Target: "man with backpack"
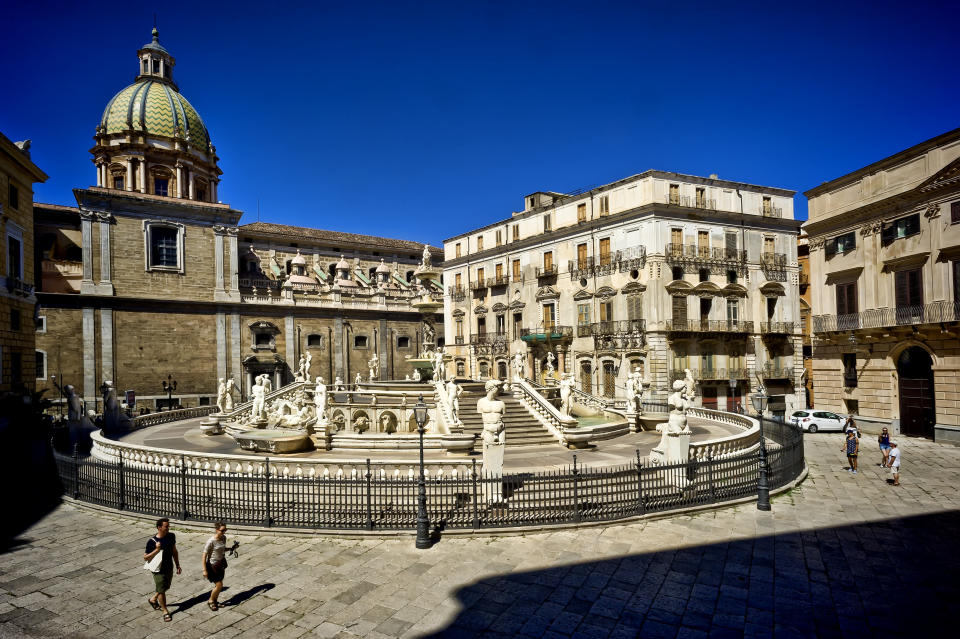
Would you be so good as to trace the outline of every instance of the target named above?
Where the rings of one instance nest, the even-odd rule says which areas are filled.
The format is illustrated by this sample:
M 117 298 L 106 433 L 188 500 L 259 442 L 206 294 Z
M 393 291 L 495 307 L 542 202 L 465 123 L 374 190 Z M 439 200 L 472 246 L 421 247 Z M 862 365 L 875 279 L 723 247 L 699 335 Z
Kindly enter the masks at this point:
M 166 598 L 165 594 L 171 584 L 175 563 L 177 575 L 181 574 L 181 568 L 177 551 L 175 534 L 169 532 L 169 519 L 163 518 L 156 521 L 157 533 L 147 541 L 144 555 L 145 567 L 152 572 L 155 588 L 155 595 L 147 600 L 154 610 L 162 610 L 164 622 L 169 622 L 173 619 L 166 606 Z

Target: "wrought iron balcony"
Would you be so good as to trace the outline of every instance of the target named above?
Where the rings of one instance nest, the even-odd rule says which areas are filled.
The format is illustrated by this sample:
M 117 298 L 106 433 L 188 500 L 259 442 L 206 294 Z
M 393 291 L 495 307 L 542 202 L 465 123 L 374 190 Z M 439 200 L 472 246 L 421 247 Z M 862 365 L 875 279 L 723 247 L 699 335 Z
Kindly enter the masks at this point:
M 470 343 L 475 344 L 486 344 L 501 341 L 507 341 L 507 334 L 504 332 L 485 332 L 483 333 L 475 333 L 470 335 Z
M 759 371 L 760 375 L 765 379 L 791 379 L 793 376 L 793 369 L 791 368 L 780 366 L 775 366 L 767 362 Z
M 456 302 L 463 301 L 465 297 L 465 289 L 461 286 L 448 286 L 448 293 L 452 299 Z
M 608 253 L 604 253 L 597 257 L 590 257 L 568 261 L 568 269 L 571 279 L 575 280 L 594 275 L 600 276 L 620 272 L 627 272 L 634 269 L 640 269 L 644 267 L 646 262 L 646 246 L 636 246 Z
M 794 322 L 760 322 L 760 334 L 793 334 L 794 330 Z
M 674 319 L 665 321 L 665 331 L 690 332 L 709 332 L 732 333 L 748 333 L 753 332 L 753 321 L 727 320 L 693 320 Z
M 6 287 L 9 292 L 13 294 L 28 297 L 34 292 L 34 286 L 16 277 L 6 277 Z
M 670 205 L 710 210 L 717 210 L 716 199 L 696 196 L 673 194 L 666 194 L 664 202 Z
M 690 368 L 691 374 L 696 381 L 719 381 L 726 382 L 731 378 L 739 381 L 749 378 L 749 370 L 741 368 L 730 369 L 718 367 L 711 367 L 709 368 Z M 685 373 L 683 369 L 670 371 L 670 381 L 681 380 L 685 378 Z
M 761 263 L 763 268 L 768 269 L 781 269 L 785 267 L 787 262 L 785 254 L 781 253 L 764 252 L 761 256 Z
M 764 217 L 768 217 L 781 218 L 783 213 L 782 208 L 775 207 L 769 206 L 762 206 L 760 209 L 760 214 Z
M 686 263 L 690 262 L 709 263 L 726 263 L 741 264 L 747 262 L 747 251 L 722 247 L 704 247 L 691 244 L 667 243 L 665 253 L 665 258 L 668 263 Z
M 455 337 L 455 344 L 460 345 L 464 344 L 464 336 L 460 335 L 456 336 Z
M 954 322 L 960 322 L 960 301 L 936 301 L 925 305 L 872 309 L 858 313 L 835 315 L 821 315 L 813 317 L 813 333 L 820 333 L 863 329 Z
M 536 278 L 555 276 L 557 275 L 558 269 L 557 265 L 555 264 L 548 266 L 536 267 Z
M 503 286 L 509 284 L 509 276 L 505 275 L 500 275 L 486 278 L 486 286 L 488 287 Z
M 643 333 L 646 328 L 645 319 L 634 319 L 632 320 L 616 320 L 594 323 L 590 325 L 590 334 L 595 335 L 608 335 L 638 333 Z
M 474 280 L 469 283 L 469 287 L 471 291 L 474 291 L 486 288 L 486 281 L 483 279 Z
M 554 340 L 568 338 L 572 338 L 573 334 L 573 327 L 569 326 L 555 325 L 542 325 L 535 327 L 521 329 L 521 339 L 525 341 L 537 341 Z

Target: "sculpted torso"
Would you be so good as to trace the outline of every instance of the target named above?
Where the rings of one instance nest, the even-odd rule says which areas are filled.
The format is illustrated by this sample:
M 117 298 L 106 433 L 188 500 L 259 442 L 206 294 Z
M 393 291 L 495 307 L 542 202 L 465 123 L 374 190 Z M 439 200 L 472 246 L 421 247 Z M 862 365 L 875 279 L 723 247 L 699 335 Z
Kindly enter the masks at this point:
M 477 410 L 481 415 L 483 426 L 483 441 L 487 444 L 503 444 L 505 441 L 504 427 L 502 418 L 505 411 L 505 406 L 504 402 L 494 398 L 495 391 L 488 393 L 487 397 L 478 400 L 477 405 Z

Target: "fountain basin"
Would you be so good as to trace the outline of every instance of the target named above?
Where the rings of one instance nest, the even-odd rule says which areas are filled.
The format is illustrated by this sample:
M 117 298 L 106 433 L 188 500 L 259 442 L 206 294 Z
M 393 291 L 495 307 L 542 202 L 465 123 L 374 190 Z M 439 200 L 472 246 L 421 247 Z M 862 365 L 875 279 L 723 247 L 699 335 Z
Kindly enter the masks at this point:
M 230 433 L 239 446 L 245 450 L 260 452 L 265 452 L 281 454 L 299 452 L 313 448 L 310 436 L 305 432 L 287 429 L 271 429 L 261 430 L 257 429 L 234 434 Z

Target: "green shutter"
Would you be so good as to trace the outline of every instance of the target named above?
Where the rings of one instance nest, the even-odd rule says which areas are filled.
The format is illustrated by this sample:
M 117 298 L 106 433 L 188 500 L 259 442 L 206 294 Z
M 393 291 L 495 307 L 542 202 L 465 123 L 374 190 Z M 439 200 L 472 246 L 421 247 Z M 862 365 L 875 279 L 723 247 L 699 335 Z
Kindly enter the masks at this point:
M 278 277 L 282 275 L 282 270 L 279 268 L 275 262 L 271 261 L 270 263 L 271 271 Z
M 372 285 L 371 281 L 368 278 L 363 272 L 358 269 L 355 269 L 355 275 L 364 283 L 368 286 Z
M 319 278 L 322 282 L 327 282 L 329 275 L 318 265 L 314 265 L 313 268 L 315 273 Z

